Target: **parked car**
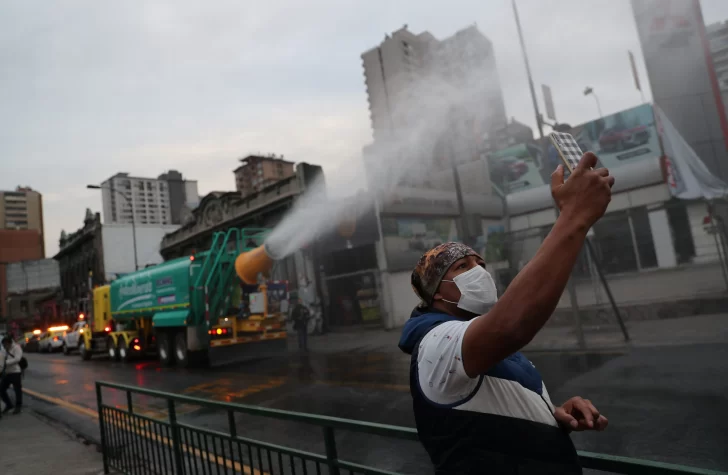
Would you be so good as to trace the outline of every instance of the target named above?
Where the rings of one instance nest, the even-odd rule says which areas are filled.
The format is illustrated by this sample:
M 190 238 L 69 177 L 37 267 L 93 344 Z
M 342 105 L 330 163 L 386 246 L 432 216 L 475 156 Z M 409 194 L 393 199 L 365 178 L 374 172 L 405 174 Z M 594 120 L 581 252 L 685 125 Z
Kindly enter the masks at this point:
M 27 353 L 34 352 L 38 352 L 39 350 L 40 333 L 36 334 L 31 332 L 31 336 L 27 338 L 24 346 L 23 351 Z
M 599 145 L 602 152 L 617 152 L 632 148 L 648 143 L 650 139 L 650 132 L 647 126 L 643 125 L 630 128 L 625 126 L 618 126 L 606 129 L 600 134 L 599 141 Z
M 62 349 L 64 342 L 63 337 L 69 326 L 60 326 L 58 327 L 51 327 L 40 337 L 38 352 L 48 352 L 50 353 L 58 351 Z
M 88 323 L 85 321 L 79 321 L 72 326 L 69 330 L 65 332 L 63 339 L 63 350 L 64 354 L 68 355 L 73 351 L 78 350 L 79 344 L 81 340 L 81 336 L 84 331 L 88 331 L 89 327 Z

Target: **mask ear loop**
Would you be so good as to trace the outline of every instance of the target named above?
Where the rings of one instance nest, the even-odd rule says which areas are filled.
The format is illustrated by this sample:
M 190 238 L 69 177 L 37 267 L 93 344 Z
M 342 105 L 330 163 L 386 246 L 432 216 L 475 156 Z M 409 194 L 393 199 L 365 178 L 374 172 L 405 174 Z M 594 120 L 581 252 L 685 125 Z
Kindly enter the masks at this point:
M 442 298 L 441 300 L 445 302 L 450 303 L 457 306 L 459 303 L 460 302 L 455 302 Z M 441 282 L 447 282 L 455 284 L 457 288 L 457 284 L 452 280 L 442 279 Z M 459 290 L 459 287 L 458 288 Z

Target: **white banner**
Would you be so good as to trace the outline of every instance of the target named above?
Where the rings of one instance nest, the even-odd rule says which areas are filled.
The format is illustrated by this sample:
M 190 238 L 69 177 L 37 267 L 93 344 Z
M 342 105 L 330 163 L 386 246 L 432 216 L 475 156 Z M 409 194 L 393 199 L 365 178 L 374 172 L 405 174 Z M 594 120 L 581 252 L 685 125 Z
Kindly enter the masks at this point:
M 667 183 L 671 194 L 680 199 L 693 199 L 704 198 L 709 200 L 725 197 L 728 192 L 728 185 L 710 172 L 706 165 L 677 130 L 661 109 L 657 105 L 653 107 L 666 159 L 667 171 Z

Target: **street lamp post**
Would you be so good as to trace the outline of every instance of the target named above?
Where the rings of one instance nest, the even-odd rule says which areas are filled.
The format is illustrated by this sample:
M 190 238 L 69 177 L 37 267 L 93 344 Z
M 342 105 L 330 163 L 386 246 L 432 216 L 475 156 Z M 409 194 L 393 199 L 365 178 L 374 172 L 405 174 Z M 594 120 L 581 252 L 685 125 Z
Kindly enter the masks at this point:
M 136 233 L 134 213 L 133 205 L 130 200 L 125 194 L 118 190 L 111 188 L 107 188 L 97 185 L 87 185 L 87 188 L 97 190 L 107 189 L 118 194 L 125 199 L 128 204 L 130 205 L 132 213 L 131 216 L 131 220 L 133 240 L 134 262 L 135 270 L 139 270 L 137 252 Z
M 583 93 L 585 96 L 590 95 L 592 95 L 595 99 L 598 111 L 600 118 L 603 118 L 603 116 L 600 104 L 598 97 L 594 91 L 593 88 L 587 86 L 584 91 Z

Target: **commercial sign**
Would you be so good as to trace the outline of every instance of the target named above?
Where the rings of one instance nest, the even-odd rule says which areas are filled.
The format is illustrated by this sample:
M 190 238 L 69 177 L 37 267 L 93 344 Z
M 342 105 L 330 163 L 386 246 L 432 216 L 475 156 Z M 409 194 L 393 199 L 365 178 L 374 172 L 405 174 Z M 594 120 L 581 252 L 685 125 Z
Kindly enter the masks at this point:
M 663 154 L 651 104 L 645 104 L 576 126 L 564 131 L 573 135 L 584 152 L 591 151 L 598 156 L 601 167 L 613 168 L 636 161 L 661 157 Z M 547 138 L 532 143 L 520 144 L 495 152 L 489 156 L 489 167 L 492 185 L 497 192 L 513 193 L 548 184 L 550 180 L 550 175 L 561 162 L 558 154 L 549 140 Z
M 584 124 L 575 128 L 572 132 L 583 151 L 592 151 L 597 155 L 602 167 L 613 168 L 629 163 L 649 158 L 660 157 L 662 153 L 653 113 L 652 108 L 648 103 L 634 108 L 625 110 Z
M 425 251 L 445 242 L 458 241 L 456 220 L 452 218 L 400 217 L 381 217 L 382 231 L 384 239 L 384 247 L 387 259 L 388 268 L 392 271 L 405 270 L 411 270 Z
M 29 261 L 24 261 L 8 264 L 6 270 L 7 292 L 13 294 L 60 288 L 60 275 L 58 261 L 50 259 L 45 259 Z
M 538 143 L 518 144 L 496 152 L 489 155 L 488 160 L 491 181 L 493 189 L 501 195 L 520 191 L 544 185 L 546 182 L 543 177 L 543 154 Z

